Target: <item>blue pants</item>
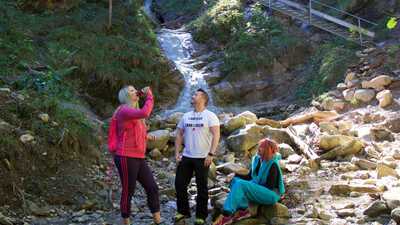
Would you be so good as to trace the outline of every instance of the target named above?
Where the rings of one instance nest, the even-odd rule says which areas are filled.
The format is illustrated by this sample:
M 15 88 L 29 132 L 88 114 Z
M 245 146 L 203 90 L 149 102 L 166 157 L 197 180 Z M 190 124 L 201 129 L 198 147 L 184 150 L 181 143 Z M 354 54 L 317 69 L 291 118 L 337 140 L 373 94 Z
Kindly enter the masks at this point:
M 232 180 L 231 187 L 231 191 L 225 201 L 223 209 L 225 213 L 233 214 L 240 209 L 247 209 L 249 202 L 266 205 L 272 205 L 276 203 L 280 198 L 278 194 L 263 186 L 258 184 L 251 181 L 241 179 L 236 177 Z

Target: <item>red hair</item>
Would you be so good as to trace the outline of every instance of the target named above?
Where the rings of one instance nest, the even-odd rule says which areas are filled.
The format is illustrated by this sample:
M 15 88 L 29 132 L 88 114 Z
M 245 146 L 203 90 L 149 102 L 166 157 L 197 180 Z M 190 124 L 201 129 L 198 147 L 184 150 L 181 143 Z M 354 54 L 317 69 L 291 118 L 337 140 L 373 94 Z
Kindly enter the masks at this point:
M 259 154 L 262 160 L 266 161 L 272 158 L 273 155 L 277 152 L 278 152 L 278 146 L 276 142 L 270 139 L 266 138 L 263 139 L 258 142 L 259 146 Z

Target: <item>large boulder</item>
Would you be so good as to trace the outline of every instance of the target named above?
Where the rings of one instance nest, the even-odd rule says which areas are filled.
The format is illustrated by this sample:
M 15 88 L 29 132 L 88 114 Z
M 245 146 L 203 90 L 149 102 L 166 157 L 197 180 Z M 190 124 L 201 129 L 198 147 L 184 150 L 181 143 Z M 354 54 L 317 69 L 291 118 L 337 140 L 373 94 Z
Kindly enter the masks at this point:
M 319 148 L 325 150 L 330 150 L 336 147 L 341 145 L 345 145 L 354 139 L 353 137 L 342 135 L 322 135 L 319 140 Z
M 255 123 L 257 120 L 257 116 L 253 113 L 249 111 L 246 111 L 242 113 L 237 115 L 237 116 L 230 118 L 224 125 L 224 130 L 228 133 L 230 133 L 238 129 L 243 127 L 248 124 Z
M 380 178 L 387 176 L 392 176 L 398 178 L 399 176 L 399 175 L 396 170 L 388 166 L 383 163 L 378 163 L 377 166 L 376 170 L 377 172 L 377 177 Z
M 263 131 L 263 127 L 253 124 L 249 124 L 244 128 L 237 131 L 228 137 L 226 141 L 227 141 L 228 147 L 232 150 L 239 153 L 244 153 L 248 150 L 255 146 L 263 137 L 264 136 Z
M 390 90 L 382 90 L 384 91 L 380 91 L 376 96 L 376 98 L 379 102 L 379 106 L 383 108 L 384 108 L 392 104 L 393 100 L 393 96 Z
M 338 146 L 333 149 L 332 149 L 325 153 L 320 156 L 320 159 L 333 159 L 337 157 L 338 156 L 342 156 L 355 154 L 361 151 L 364 146 L 364 144 L 363 142 L 359 140 L 354 138 L 354 139 L 347 143 L 348 144 L 340 145 Z
M 150 132 L 149 131 L 149 135 L 152 135 L 156 137 L 156 138 L 153 142 L 153 140 L 148 141 L 147 144 L 147 149 L 154 149 L 156 148 L 162 151 L 166 146 L 170 138 L 170 131 L 168 130 L 159 130 Z
M 378 200 L 373 202 L 364 210 L 363 214 L 371 217 L 375 217 L 380 215 L 383 214 L 388 214 L 390 211 L 385 202 L 380 200 Z
M 362 88 L 368 89 L 366 88 L 372 88 L 378 91 L 380 91 L 384 89 L 385 87 L 386 86 L 391 84 L 393 79 L 389 76 L 385 75 L 381 75 L 379 76 L 374 78 L 369 81 L 363 81 L 362 84 Z
M 216 169 L 216 170 L 225 174 L 228 174 L 233 173 L 243 175 L 247 175 L 249 171 L 250 170 L 237 163 L 232 162 L 228 162 L 217 166 Z
M 269 126 L 264 126 L 263 128 L 263 132 L 264 136 L 269 138 L 275 141 L 279 144 L 280 143 L 285 143 L 291 145 L 293 145 L 293 141 L 292 139 L 285 128 L 273 128 Z
M 375 91 L 371 89 L 359 89 L 355 91 L 354 96 L 355 99 L 360 101 L 364 103 L 368 103 L 372 100 L 374 99 L 375 95 Z
M 177 125 L 183 116 L 185 114 L 181 112 L 176 112 L 170 115 L 166 118 L 166 122 L 169 124 L 173 124 Z
M 343 96 L 346 101 L 351 101 L 353 99 L 355 92 L 355 90 L 353 89 L 347 89 L 342 92 Z
M 278 145 L 279 151 L 279 152 L 284 159 L 288 158 L 290 155 L 295 154 L 295 152 L 291 146 L 285 143 L 282 143 Z

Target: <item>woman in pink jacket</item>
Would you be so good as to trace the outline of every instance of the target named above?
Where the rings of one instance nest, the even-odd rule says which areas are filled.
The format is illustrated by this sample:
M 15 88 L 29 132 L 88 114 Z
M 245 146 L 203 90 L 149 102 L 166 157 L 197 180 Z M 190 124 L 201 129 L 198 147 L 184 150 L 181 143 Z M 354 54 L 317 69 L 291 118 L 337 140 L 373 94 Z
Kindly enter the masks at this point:
M 138 102 L 141 92 L 136 90 L 133 86 L 127 86 L 120 90 L 118 96 L 121 105 L 114 113 L 109 130 L 109 140 L 108 138 L 109 151 L 114 155 L 114 161 L 119 173 L 121 181 L 122 189 L 120 205 L 122 218 L 124 224 L 130 224 L 130 216 L 131 200 L 134 193 L 137 180 L 142 185 L 146 192 L 148 205 L 153 215 L 154 224 L 161 224 L 160 213 L 160 208 L 158 188 L 151 171 L 145 160 L 146 142 L 148 138 L 144 119 L 149 117 L 153 108 L 154 103 L 152 91 L 148 87 L 144 88 L 142 92 L 146 97 L 145 103 L 142 108 L 138 108 Z

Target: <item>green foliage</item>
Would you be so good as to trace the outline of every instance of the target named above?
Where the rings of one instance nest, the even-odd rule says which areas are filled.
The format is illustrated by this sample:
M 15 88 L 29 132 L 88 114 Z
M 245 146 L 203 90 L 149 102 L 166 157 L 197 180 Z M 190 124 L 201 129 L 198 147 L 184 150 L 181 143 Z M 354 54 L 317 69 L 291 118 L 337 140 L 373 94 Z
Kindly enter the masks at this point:
M 226 44 L 231 39 L 232 35 L 245 25 L 245 22 L 243 12 L 243 4 L 241 0 L 219 0 L 214 6 L 205 13 L 190 24 L 190 26 L 194 31 L 194 39 L 199 42 L 206 42 L 213 38 L 222 44 Z
M 305 72 L 307 77 L 306 82 L 303 87 L 297 91 L 297 97 L 301 100 L 309 100 L 320 95 L 328 90 L 342 80 L 345 72 L 348 66 L 356 60 L 356 57 L 354 56 L 354 52 L 357 46 L 348 44 L 346 45 L 342 44 L 339 42 L 330 42 L 320 46 L 312 57 L 308 64 Z
M 208 3 L 206 1 L 192 0 L 176 0 L 172 1 L 162 1 L 160 6 L 158 7 L 157 11 L 161 12 L 163 14 L 170 12 L 172 12 L 178 16 L 191 15 L 198 13 L 204 6 L 204 5 Z
M 220 44 L 224 51 L 224 63 L 221 69 L 223 73 L 232 79 L 245 72 L 252 72 L 260 69 L 269 70 L 275 59 L 286 53 L 289 48 L 293 48 L 300 43 L 297 39 L 288 35 L 283 29 L 281 24 L 274 20 L 265 16 L 263 6 L 257 3 L 253 11 L 253 15 L 248 21 L 244 19 L 243 10 L 243 3 L 240 1 L 232 1 L 220 0 L 216 5 L 190 25 L 194 30 L 194 36 L 197 41 L 204 42 L 209 42 L 216 41 Z

